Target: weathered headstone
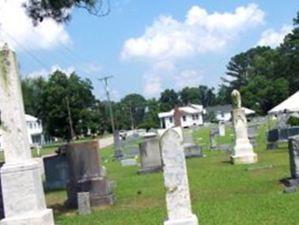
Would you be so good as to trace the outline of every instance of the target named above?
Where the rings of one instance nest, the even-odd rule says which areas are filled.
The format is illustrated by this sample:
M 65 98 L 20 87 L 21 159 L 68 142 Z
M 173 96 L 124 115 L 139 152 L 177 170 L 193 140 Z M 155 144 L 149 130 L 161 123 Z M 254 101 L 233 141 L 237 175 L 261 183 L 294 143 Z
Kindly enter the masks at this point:
M 210 140 L 210 150 L 215 150 L 217 148 L 217 144 L 216 137 L 218 135 L 218 131 L 214 129 L 211 129 L 209 134 Z
M 141 174 L 159 171 L 162 169 L 162 163 L 161 152 L 159 144 L 159 139 L 157 138 L 149 138 L 144 140 L 144 142 L 140 143 L 139 147 L 140 153 L 140 157 L 141 167 L 139 171 Z
M 198 157 L 202 157 L 202 152 L 200 146 L 199 146 L 195 143 L 194 142 L 192 132 L 192 130 L 184 130 L 183 133 L 183 145 L 186 159 L 187 158 Z
M 241 96 L 239 92 L 240 91 L 235 90 L 232 92 L 233 114 L 233 122 L 235 134 L 235 144 L 232 155 L 231 156 L 231 160 L 233 164 L 245 164 L 256 163 L 257 161 L 257 154 L 253 152 L 253 147 L 248 139 L 247 122 L 244 109 L 241 106 Z
M 91 213 L 90 199 L 90 195 L 89 192 L 79 192 L 78 195 L 78 214 L 81 215 L 87 215 Z
M 126 159 L 122 159 L 121 161 L 121 165 L 124 167 L 131 166 L 136 166 L 137 164 L 137 162 L 135 158 L 130 158 Z
M 68 195 L 67 206 L 77 208 L 77 193 L 82 192 L 89 192 L 90 196 L 90 200 L 91 206 L 98 206 L 109 205 L 113 204 L 113 196 L 111 188 L 109 183 L 106 177 L 102 176 L 101 169 L 101 161 L 98 152 L 99 146 L 97 141 L 87 141 L 89 142 L 76 143 L 72 143 L 68 144 L 67 149 L 67 156 L 69 165 L 70 175 L 70 180 L 67 186 L 67 191 Z
M 46 206 L 39 165 L 32 159 L 26 126 L 23 100 L 15 53 L 9 49 L 6 44 L 0 51 L 0 94 L 1 128 L 4 133 L 3 137 L 4 145 L 5 164 L 1 169 L 2 195 L 4 204 L 5 218 L 0 223 L 2 225 L 22 225 L 26 224 L 35 225 L 54 225 L 54 222 L 52 210 L 46 208 Z
M 299 178 L 299 135 L 288 138 L 290 139 L 289 140 L 289 154 L 290 166 L 291 178 L 294 179 L 298 180 Z
M 182 144 L 182 139 L 177 130 L 179 128 L 167 130 L 163 135 L 161 139 L 161 146 L 163 162 L 164 182 L 166 190 L 166 198 L 168 219 L 164 223 L 164 225 L 198 225 L 198 220 L 196 216 L 192 213 L 190 196 L 186 165 L 184 151 Z
M 120 134 L 119 130 L 115 130 L 114 133 L 114 155 L 117 160 L 121 160 L 123 158 L 123 154 L 121 146 L 121 141 Z
M 218 127 L 219 131 L 218 130 L 219 136 L 223 136 L 221 137 L 225 136 L 225 123 L 223 121 L 219 121 Z
M 50 190 L 66 188 L 67 184 L 68 183 L 70 178 L 69 171 L 69 166 L 67 160 L 67 158 L 65 154 L 53 154 L 55 155 L 50 155 L 43 157 L 45 169 L 45 175 L 46 179 L 45 184 L 46 189 Z

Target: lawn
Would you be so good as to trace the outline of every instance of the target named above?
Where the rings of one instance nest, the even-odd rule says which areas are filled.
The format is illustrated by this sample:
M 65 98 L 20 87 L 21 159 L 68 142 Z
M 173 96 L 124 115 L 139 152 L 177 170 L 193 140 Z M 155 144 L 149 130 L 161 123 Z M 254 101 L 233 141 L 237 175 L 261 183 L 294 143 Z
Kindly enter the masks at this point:
M 256 149 L 259 159 L 259 163 L 252 165 L 240 165 L 234 166 L 228 163 L 229 154 L 221 151 L 210 151 L 204 148 L 205 158 L 188 159 L 187 163 L 193 211 L 198 217 L 201 225 L 248 225 L 254 224 L 265 225 L 299 225 L 299 193 L 284 194 L 279 179 L 289 176 L 289 161 L 286 145 L 274 151 L 265 151 L 265 136 L 266 126 L 262 126 L 259 132 L 258 145 Z M 62 205 L 66 198 L 65 191 L 50 192 L 46 194 L 48 206 L 55 209 L 56 225 L 141 225 L 155 225 L 162 224 L 166 216 L 165 196 L 162 173 L 143 175 L 136 174 L 138 167 L 121 167 L 119 163 L 112 160 L 112 148 L 105 148 L 100 151 L 110 179 L 116 182 L 115 193 L 117 199 L 114 206 L 94 209 L 92 214 L 87 216 L 78 216 L 74 210 L 65 210 Z M 208 129 L 204 128 L 196 131 L 194 135 L 199 144 L 209 146 Z M 224 143 L 231 143 L 231 136 L 232 132 L 228 127 L 227 136 L 218 141 Z

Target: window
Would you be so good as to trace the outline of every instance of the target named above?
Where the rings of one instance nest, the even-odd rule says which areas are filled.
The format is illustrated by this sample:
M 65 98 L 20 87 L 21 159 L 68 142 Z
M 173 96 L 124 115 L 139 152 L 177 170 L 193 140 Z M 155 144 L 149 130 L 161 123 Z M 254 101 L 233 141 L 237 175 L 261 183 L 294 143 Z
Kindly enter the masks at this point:
M 199 117 L 199 114 L 196 114 L 196 118 L 198 121 Z
M 174 118 L 170 117 L 169 118 L 170 123 L 173 123 L 173 119 Z
M 183 116 L 183 120 L 185 123 L 186 119 L 186 116 Z

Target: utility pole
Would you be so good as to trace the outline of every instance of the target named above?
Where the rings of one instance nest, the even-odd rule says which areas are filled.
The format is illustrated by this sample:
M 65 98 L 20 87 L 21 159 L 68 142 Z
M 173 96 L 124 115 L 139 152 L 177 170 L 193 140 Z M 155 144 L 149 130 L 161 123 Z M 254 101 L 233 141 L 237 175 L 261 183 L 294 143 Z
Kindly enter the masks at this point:
M 108 81 L 110 79 L 114 77 L 112 76 L 106 76 L 99 79 L 99 80 L 103 82 L 107 98 L 109 107 L 110 118 L 111 120 L 111 124 L 113 135 L 115 131 L 114 117 L 113 114 L 112 106 L 110 98 L 109 88 Z

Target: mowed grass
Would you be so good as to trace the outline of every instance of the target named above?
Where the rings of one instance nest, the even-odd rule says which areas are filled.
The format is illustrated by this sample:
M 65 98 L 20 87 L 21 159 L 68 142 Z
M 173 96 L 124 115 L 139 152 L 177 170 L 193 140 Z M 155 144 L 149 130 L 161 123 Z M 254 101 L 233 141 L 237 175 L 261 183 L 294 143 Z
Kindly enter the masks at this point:
M 289 176 L 289 160 L 286 145 L 274 151 L 266 151 L 265 138 L 266 126 L 262 126 L 259 132 L 257 151 L 259 162 L 253 165 L 230 165 L 229 160 L 229 154 L 221 151 L 210 151 L 204 148 L 205 158 L 188 159 L 187 163 L 193 212 L 197 215 L 201 225 L 248 225 L 254 224 L 265 225 L 299 225 L 299 193 L 283 194 L 283 187 L 278 180 Z M 108 172 L 109 179 L 117 183 L 115 189 L 116 201 L 113 206 L 95 209 L 91 215 L 85 216 L 78 216 L 74 210 L 65 210 L 62 205 L 66 198 L 65 190 L 52 192 L 46 194 L 48 206 L 55 208 L 56 225 L 155 225 L 162 224 L 167 215 L 165 201 L 165 193 L 162 173 L 143 175 L 137 175 L 138 167 L 121 167 L 119 163 L 112 160 L 112 148 L 106 148 L 101 150 L 102 159 Z M 209 144 L 209 131 L 206 127 L 193 133 L 199 143 Z M 227 129 L 227 136 L 218 141 L 222 143 L 232 143 L 231 129 Z

